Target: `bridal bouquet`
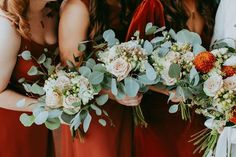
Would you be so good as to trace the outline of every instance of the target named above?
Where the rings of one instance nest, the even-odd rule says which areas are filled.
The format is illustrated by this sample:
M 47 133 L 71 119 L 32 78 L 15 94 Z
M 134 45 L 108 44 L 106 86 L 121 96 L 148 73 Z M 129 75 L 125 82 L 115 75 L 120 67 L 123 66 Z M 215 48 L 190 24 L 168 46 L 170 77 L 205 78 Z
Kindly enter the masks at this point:
M 174 113 L 177 112 L 180 106 L 182 118 L 185 120 L 190 118 L 190 114 L 189 107 L 193 106 L 193 96 L 199 94 L 201 91 L 201 86 L 199 76 L 194 66 L 193 61 L 195 56 L 200 52 L 205 50 L 201 45 L 201 39 L 199 35 L 195 33 L 191 32 L 187 30 L 183 30 L 176 33 L 172 30 L 168 32 L 163 32 L 163 36 L 159 36 L 153 39 L 151 42 L 154 46 L 154 50 L 151 56 L 151 61 L 154 68 L 158 77 L 160 78 L 160 82 L 164 85 L 166 89 L 170 91 L 170 99 L 175 97 L 179 99 L 181 103 L 174 105 L 172 105 L 169 110 L 170 113 Z
M 30 105 L 35 105 L 32 116 L 25 113 L 21 115 L 20 120 L 24 126 L 29 127 L 34 123 L 38 125 L 44 124 L 49 129 L 53 130 L 58 128 L 62 123 L 66 123 L 70 126 L 72 133 L 76 133 L 77 130 L 80 133 L 86 133 L 88 130 L 93 117 L 92 111 L 94 111 L 98 117 L 98 121 L 102 126 L 106 126 L 106 120 L 102 119 L 105 117 L 108 117 L 108 113 L 100 107 L 108 101 L 108 95 L 99 95 L 101 88 L 100 84 L 103 80 L 103 73 L 96 70 L 99 69 L 95 62 L 92 58 L 86 62 L 86 65 L 81 67 L 78 69 L 75 67 L 71 68 L 58 66 L 56 67 L 51 64 L 47 66 L 52 70 L 48 69 L 47 78 L 45 78 L 45 83 L 40 85 L 40 84 L 36 82 L 31 85 L 26 82 L 22 82 L 25 90 L 29 93 L 37 94 L 38 101 Z M 25 100 L 21 100 L 16 104 L 20 107 L 23 107 L 25 104 Z M 43 65 L 47 60 L 46 56 L 39 64 Z M 34 67 L 36 71 L 39 71 L 39 67 Z M 29 72 L 33 75 L 32 68 Z M 35 72 L 34 75 L 36 75 L 40 72 Z M 97 67 L 97 68 L 92 69 L 92 67 Z M 69 62 L 71 66 L 72 63 Z
M 115 38 L 115 33 L 111 30 L 107 30 L 109 31 L 104 32 L 103 36 L 108 45 L 109 46 L 102 51 L 98 52 L 98 59 L 103 65 L 106 69 L 107 73 L 106 77 L 110 79 L 110 87 L 111 91 L 118 99 L 122 99 L 127 95 L 131 97 L 137 96 L 139 92 L 146 92 L 148 89 L 147 83 L 144 83 L 145 80 L 149 80 L 149 82 L 156 82 L 156 75 L 154 70 L 149 63 L 148 56 L 150 56 L 152 52 L 152 45 L 147 41 L 142 40 L 138 38 L 127 42 L 121 43 Z M 140 106 L 134 108 L 134 112 L 135 120 L 136 124 L 140 124 L 143 126 L 147 125 L 144 119 Z
M 195 103 L 197 107 L 196 112 L 202 114 L 208 118 L 205 124 L 212 132 L 203 131 L 195 136 L 194 140 L 199 139 L 196 143 L 202 142 L 202 145 L 199 146 L 197 150 L 202 150 L 206 148 L 204 156 L 214 153 L 214 149 L 216 148 L 215 155 L 216 153 L 216 157 L 230 156 L 231 148 L 231 144 L 230 142 L 234 140 L 233 130 L 229 129 L 236 126 L 236 74 L 236 54 L 234 49 L 230 48 L 218 48 L 208 52 L 202 52 L 197 55 L 194 60 L 194 64 L 196 69 L 203 81 L 203 87 L 204 95 L 197 95 Z

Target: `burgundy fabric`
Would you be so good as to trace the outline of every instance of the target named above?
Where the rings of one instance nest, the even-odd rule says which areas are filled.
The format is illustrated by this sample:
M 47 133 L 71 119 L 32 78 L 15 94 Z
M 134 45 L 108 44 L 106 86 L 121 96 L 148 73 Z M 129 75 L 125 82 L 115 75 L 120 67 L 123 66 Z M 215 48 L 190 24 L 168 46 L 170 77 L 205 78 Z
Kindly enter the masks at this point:
M 25 127 L 20 123 L 19 118 L 22 112 L 13 111 L 4 109 L 0 109 L 0 117 L 1 121 L 0 134 L 0 157 L 46 157 L 50 154 L 49 145 L 49 131 L 43 126 L 38 126 L 34 125 L 28 128 Z M 37 66 L 37 64 L 31 60 L 27 61 L 23 60 L 22 58 L 18 56 L 16 64 L 11 78 L 10 85 L 12 90 L 19 91 L 23 94 L 26 94 L 22 86 L 18 83 L 18 79 L 25 77 L 28 81 L 32 82 L 40 78 L 37 77 L 33 77 L 26 75 L 31 66 L 33 65 Z M 50 46 L 40 45 L 34 42 L 29 41 L 24 39 L 22 39 L 21 47 L 19 53 L 19 54 L 25 50 L 29 50 L 34 57 L 39 57 L 42 53 L 45 48 L 51 49 L 55 49 L 55 46 Z M 0 102 L 3 103 L 5 102 Z

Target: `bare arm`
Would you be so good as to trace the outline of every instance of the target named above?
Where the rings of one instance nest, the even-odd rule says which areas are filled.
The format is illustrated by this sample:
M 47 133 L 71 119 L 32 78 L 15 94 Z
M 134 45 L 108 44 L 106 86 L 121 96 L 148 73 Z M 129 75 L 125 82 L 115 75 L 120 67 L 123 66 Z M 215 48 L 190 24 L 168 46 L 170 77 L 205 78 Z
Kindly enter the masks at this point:
M 59 46 L 61 59 L 64 64 L 65 64 L 67 60 L 69 60 L 76 64 L 74 60 L 73 54 L 77 57 L 82 55 L 82 53 L 78 51 L 78 47 L 80 42 L 86 40 L 87 38 L 87 34 L 89 26 L 89 13 L 84 3 L 78 0 L 68 0 L 64 5 L 64 6 L 61 11 L 61 15 L 59 25 Z
M 21 42 L 21 38 L 20 37 L 16 32 L 14 26 L 11 25 L 11 22 L 6 19 L 2 17 L 0 17 L 0 67 L 0 107 L 3 108 L 12 110 L 25 111 L 31 111 L 32 105 L 31 107 L 19 108 L 16 106 L 16 102 L 22 99 L 25 99 L 27 104 L 29 104 L 33 102 L 35 102 L 35 100 L 22 95 L 11 90 L 7 89 L 8 84 L 12 74 L 12 72 L 16 63 L 16 61 Z

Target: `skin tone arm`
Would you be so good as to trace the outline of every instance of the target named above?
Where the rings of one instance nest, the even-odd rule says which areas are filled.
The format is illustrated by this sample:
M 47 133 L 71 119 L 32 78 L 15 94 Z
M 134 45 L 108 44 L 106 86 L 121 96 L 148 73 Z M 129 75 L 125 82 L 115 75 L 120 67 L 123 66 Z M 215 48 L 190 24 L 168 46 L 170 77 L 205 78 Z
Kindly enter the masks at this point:
M 26 100 L 26 104 L 29 104 L 35 102 L 35 100 L 31 98 L 22 95 L 11 90 L 7 89 L 8 84 L 10 80 L 14 66 L 15 66 L 19 48 L 20 48 L 21 40 L 20 36 L 17 33 L 15 29 L 12 25 L 10 21 L 2 17 L 0 17 L 0 35 L 1 33 L 0 40 L 0 91 L 0 107 L 3 108 L 11 110 L 22 111 L 32 111 L 32 106 L 28 106 L 23 108 L 18 108 L 16 105 L 17 101 L 24 99 Z
M 82 54 L 78 50 L 78 45 L 80 41 L 83 41 L 87 39 L 87 34 L 90 22 L 89 21 L 89 13 L 84 3 L 79 0 L 66 0 L 61 9 L 61 16 L 59 26 L 59 46 L 61 59 L 64 64 L 67 60 L 73 61 L 74 63 L 73 54 L 73 53 L 77 56 L 81 56 Z M 114 96 L 112 95 L 111 91 L 107 91 L 105 90 L 101 93 L 107 93 L 110 97 L 110 99 L 115 100 L 119 103 L 123 105 L 130 106 L 135 106 L 140 104 L 142 97 L 142 95 L 133 98 L 129 97 L 127 97 L 121 100 L 116 100 Z

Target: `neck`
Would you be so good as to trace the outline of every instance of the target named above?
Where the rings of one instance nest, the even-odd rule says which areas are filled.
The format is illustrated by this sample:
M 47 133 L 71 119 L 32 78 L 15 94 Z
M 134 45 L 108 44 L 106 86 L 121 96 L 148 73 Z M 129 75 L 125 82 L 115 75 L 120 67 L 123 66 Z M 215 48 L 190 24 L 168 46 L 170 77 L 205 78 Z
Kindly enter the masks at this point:
M 196 4 L 197 0 L 183 0 L 183 4 L 185 8 L 186 11 L 192 13 L 190 12 L 194 12 L 198 9 L 197 8 Z
M 43 10 L 44 9 L 46 4 L 47 4 L 47 1 L 43 0 L 30 0 L 29 8 L 28 13 L 29 14 L 40 14 Z

